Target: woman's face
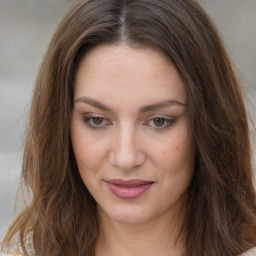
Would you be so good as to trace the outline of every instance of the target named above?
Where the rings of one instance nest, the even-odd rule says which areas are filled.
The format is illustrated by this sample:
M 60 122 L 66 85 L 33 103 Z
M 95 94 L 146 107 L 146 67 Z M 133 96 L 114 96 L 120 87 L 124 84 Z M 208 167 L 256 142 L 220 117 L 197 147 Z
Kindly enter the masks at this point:
M 135 49 L 122 45 L 110 45 L 104 44 L 90 50 L 80 64 L 76 76 L 74 92 L 74 106 L 72 115 L 71 136 L 75 157 L 82 180 L 98 204 L 98 209 L 100 216 L 122 223 L 142 223 L 163 216 L 173 216 L 181 208 L 193 173 L 194 165 L 194 145 L 192 145 L 191 136 L 188 130 L 186 112 L 186 97 L 183 83 L 176 69 L 166 57 L 156 50 L 143 48 Z

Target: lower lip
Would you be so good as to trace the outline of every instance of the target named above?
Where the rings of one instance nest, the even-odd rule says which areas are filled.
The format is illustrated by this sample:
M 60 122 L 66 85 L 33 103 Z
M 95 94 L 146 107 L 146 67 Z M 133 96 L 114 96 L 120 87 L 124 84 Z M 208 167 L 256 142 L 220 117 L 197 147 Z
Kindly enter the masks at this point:
M 110 191 L 115 195 L 120 198 L 125 199 L 131 199 L 136 198 L 140 196 L 144 193 L 151 187 L 153 183 L 145 184 L 135 187 L 126 187 L 118 185 L 112 183 L 106 182 L 107 185 Z

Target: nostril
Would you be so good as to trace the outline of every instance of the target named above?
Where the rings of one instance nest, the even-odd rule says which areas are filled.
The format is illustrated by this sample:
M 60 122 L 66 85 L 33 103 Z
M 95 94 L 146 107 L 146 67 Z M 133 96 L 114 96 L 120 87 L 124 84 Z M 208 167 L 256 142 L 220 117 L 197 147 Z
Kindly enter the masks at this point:
M 130 152 L 111 151 L 109 157 L 110 163 L 114 166 L 120 169 L 125 170 L 129 170 L 135 167 L 142 166 L 145 161 L 146 157 L 144 153 L 140 151 Z

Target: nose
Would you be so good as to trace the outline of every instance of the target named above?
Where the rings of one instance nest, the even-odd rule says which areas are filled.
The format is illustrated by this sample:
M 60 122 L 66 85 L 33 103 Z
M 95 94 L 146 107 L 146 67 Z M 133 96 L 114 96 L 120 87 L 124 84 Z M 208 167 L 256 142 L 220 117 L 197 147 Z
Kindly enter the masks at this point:
M 129 124 L 121 126 L 114 134 L 111 149 L 109 156 L 110 161 L 112 165 L 122 170 L 130 170 L 136 167 L 143 165 L 146 159 L 146 155 L 144 151 L 141 142 L 139 146 L 139 134 L 136 133 L 136 129 Z

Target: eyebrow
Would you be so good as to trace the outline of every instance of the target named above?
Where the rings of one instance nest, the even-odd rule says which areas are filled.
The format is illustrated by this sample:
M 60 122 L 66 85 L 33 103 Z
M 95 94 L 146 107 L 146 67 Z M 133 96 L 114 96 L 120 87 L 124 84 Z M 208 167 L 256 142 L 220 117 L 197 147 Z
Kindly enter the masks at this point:
M 170 100 L 161 101 L 150 105 L 144 106 L 139 109 L 139 112 L 142 113 L 154 110 L 165 108 L 173 106 L 181 106 L 183 107 L 187 106 L 183 103 L 179 101 L 170 99 Z M 94 99 L 87 97 L 81 97 L 77 99 L 76 98 L 75 103 L 80 102 L 85 103 L 92 106 L 102 110 L 110 112 L 114 112 L 111 108 Z

